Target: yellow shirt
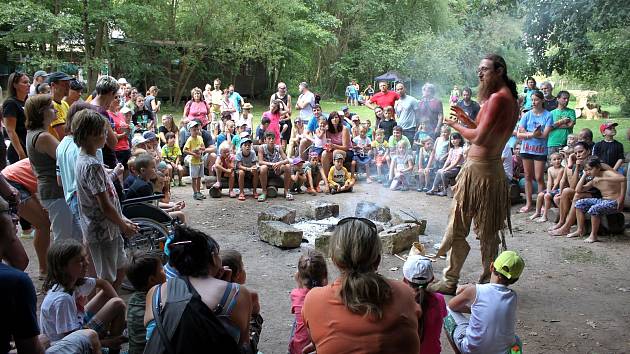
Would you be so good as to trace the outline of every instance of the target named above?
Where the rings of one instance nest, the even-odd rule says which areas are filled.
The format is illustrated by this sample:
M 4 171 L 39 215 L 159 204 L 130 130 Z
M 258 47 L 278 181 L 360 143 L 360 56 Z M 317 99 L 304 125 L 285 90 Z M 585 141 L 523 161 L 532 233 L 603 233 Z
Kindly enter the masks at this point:
M 344 185 L 346 181 L 351 179 L 351 175 L 344 166 L 342 168 L 338 170 L 335 166 L 332 166 L 329 171 L 328 177 L 328 181 L 330 186 L 342 186 Z
M 65 124 L 67 115 L 69 110 L 69 106 L 68 103 L 62 100 L 61 103 L 58 103 L 53 100 L 54 109 L 56 110 L 56 119 L 52 122 L 48 128 L 48 132 L 54 136 L 57 140 L 61 140 L 54 128 L 59 125 Z
M 200 148 L 204 148 L 205 146 L 202 138 L 200 134 L 196 137 L 189 137 L 184 146 L 184 150 L 187 151 L 194 151 L 199 149 Z M 201 158 L 192 155 L 191 164 L 196 165 L 198 165 L 202 164 Z

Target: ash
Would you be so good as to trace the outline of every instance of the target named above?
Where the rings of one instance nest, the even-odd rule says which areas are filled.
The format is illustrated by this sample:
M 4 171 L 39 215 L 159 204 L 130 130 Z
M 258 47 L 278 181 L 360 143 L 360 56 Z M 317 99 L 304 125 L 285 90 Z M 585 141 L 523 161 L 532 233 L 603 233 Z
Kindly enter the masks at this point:
M 333 231 L 332 230 L 343 217 L 331 217 L 319 220 L 303 219 L 292 225 L 294 227 L 302 231 L 303 231 L 303 237 L 302 244 L 306 243 L 312 246 L 314 246 L 316 238 L 324 233 Z M 384 223 L 372 220 L 377 227 L 378 232 L 382 231 L 385 227 L 391 225 L 388 223 Z

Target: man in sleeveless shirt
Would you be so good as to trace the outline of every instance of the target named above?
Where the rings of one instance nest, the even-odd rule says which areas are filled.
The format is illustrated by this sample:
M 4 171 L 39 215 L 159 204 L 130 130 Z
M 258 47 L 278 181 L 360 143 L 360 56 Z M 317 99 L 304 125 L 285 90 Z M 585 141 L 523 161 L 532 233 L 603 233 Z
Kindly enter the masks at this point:
M 283 102 L 284 107 L 280 107 L 280 111 L 285 111 L 291 114 L 292 104 L 291 100 L 291 96 L 288 94 L 287 87 L 286 83 L 280 81 L 277 86 L 277 92 L 271 95 L 269 105 L 275 100 L 279 100 Z

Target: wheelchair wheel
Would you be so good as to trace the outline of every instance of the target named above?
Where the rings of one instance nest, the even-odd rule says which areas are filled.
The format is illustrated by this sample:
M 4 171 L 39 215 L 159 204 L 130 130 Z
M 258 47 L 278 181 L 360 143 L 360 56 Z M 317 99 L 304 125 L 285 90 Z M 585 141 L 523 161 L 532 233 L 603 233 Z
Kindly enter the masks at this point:
M 164 244 L 169 234 L 169 230 L 166 226 L 151 219 L 140 217 L 135 217 L 130 220 L 139 225 L 140 231 L 138 234 L 126 239 L 125 244 L 127 251 L 144 251 L 149 253 L 153 253 L 162 257 Z

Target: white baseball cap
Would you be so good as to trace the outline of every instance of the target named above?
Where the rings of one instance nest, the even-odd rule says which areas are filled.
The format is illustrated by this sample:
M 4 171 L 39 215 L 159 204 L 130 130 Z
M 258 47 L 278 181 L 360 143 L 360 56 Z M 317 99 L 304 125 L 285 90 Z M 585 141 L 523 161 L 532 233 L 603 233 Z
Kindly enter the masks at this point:
M 406 280 L 412 283 L 420 286 L 424 286 L 428 284 L 434 277 L 432 263 L 430 259 L 426 257 L 419 255 L 413 255 L 408 257 L 403 266 L 403 274 Z

